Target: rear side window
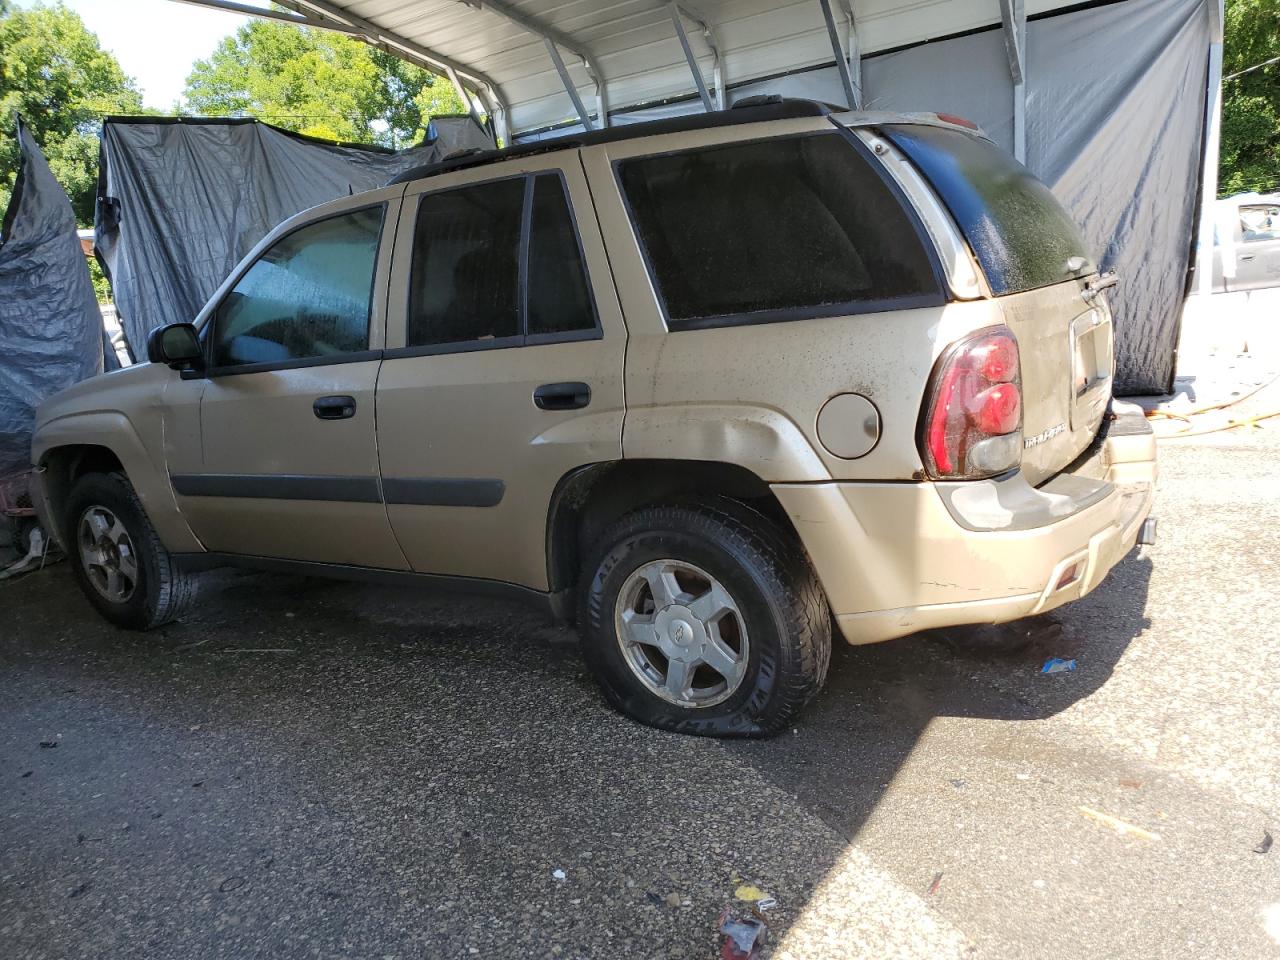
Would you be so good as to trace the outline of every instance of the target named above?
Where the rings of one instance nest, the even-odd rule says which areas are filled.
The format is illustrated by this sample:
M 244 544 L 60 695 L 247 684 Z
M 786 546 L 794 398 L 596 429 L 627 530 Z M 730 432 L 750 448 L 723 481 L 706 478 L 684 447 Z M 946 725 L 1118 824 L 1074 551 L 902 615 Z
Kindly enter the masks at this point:
M 618 175 L 672 330 L 847 314 L 944 303 L 941 281 L 916 224 L 885 180 L 844 136 L 834 133 L 723 145 L 619 162 Z
M 368 349 L 371 296 L 384 207 L 376 206 L 328 218 L 297 229 L 274 243 L 244 274 L 217 308 L 213 328 L 212 359 L 215 367 L 278 362 L 359 352 Z
M 528 256 L 527 333 L 532 336 L 592 329 L 596 324 L 593 303 L 588 291 L 585 267 L 562 181 L 554 174 L 535 177 L 532 204 Z
M 520 335 L 519 276 L 519 252 L 525 182 L 522 178 L 480 184 L 421 197 L 417 215 L 410 283 L 408 346 L 421 346 L 480 340 L 498 340 Z
M 552 173 L 488 182 L 423 196 L 418 207 L 410 283 L 408 347 L 472 343 L 478 348 L 495 341 L 504 346 L 597 334 L 598 327 L 583 258 L 562 178 Z
M 1078 227 L 1053 194 L 1020 163 L 989 141 L 955 130 L 921 125 L 898 125 L 885 127 L 882 132 L 912 161 L 934 187 L 956 221 L 982 267 L 993 293 L 1001 296 L 1045 286 L 1093 273 L 1096 268 Z

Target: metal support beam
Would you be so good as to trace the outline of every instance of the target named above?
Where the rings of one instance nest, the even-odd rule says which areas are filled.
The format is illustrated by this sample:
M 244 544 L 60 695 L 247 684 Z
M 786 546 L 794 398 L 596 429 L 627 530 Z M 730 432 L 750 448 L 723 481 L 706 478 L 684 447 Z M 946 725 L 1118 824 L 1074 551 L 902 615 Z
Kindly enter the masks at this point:
M 1212 294 L 1213 284 L 1214 235 L 1218 186 L 1222 94 L 1221 87 L 1223 47 L 1223 0 L 1210 0 L 1210 41 L 1207 77 L 1207 92 L 1202 162 L 1201 207 L 1199 214 L 1197 245 L 1197 293 L 1206 296 Z
M 361 31 L 346 24 L 331 19 L 274 9 L 261 8 L 232 0 L 173 0 L 175 2 L 243 15 L 279 21 L 296 25 L 321 29 L 357 36 L 362 36 Z
M 607 87 L 603 73 L 593 54 L 582 44 L 570 35 L 531 15 L 525 13 L 508 0 L 459 0 L 473 9 L 486 10 L 509 21 L 544 40 L 549 41 L 579 57 L 596 87 L 598 107 L 597 114 L 602 127 L 610 126 Z
M 1014 156 L 1020 162 L 1026 163 L 1026 92 L 1025 88 L 1026 70 L 1025 50 L 1026 20 L 1025 0 L 1000 0 L 1000 5 L 1005 44 L 1011 78 L 1013 82 L 1013 124 Z
M 445 74 L 451 83 L 462 102 L 467 108 L 469 114 L 478 125 L 483 126 L 483 122 L 476 105 L 475 99 L 462 83 L 456 71 L 451 68 L 445 68 Z
M 675 2 L 670 2 L 668 6 L 670 15 L 676 35 L 680 43 L 694 80 L 697 91 L 704 107 L 705 112 L 712 112 L 714 108 L 709 92 L 701 72 L 700 67 L 690 45 L 684 26 L 679 5 Z
M 831 0 L 819 0 L 842 85 L 845 91 L 847 103 L 850 109 L 858 109 L 858 96 L 856 95 L 848 63 L 845 58 L 831 5 Z
M 570 99 L 585 130 L 590 131 L 594 129 L 589 115 L 568 72 L 557 46 L 549 37 L 544 37 L 544 43 Z
M 864 97 L 862 85 L 861 59 L 859 38 L 857 34 L 854 10 L 851 0 L 842 0 L 843 11 L 846 19 L 846 60 L 849 66 L 852 85 L 856 100 L 853 105 L 854 109 L 860 110 L 864 108 Z
M 404 59 L 437 73 L 452 69 L 465 81 L 469 79 L 489 106 L 491 114 L 499 111 L 505 118 L 507 99 L 500 86 L 482 71 L 441 54 L 416 42 L 387 30 L 346 10 L 329 0 L 275 0 L 282 5 L 304 14 L 316 14 L 336 20 L 352 28 L 367 41 Z

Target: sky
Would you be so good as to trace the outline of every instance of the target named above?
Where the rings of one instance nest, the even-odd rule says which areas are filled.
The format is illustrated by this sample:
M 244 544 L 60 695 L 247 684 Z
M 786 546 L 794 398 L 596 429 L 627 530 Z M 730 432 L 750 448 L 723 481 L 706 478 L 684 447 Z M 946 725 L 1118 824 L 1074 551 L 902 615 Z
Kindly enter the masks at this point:
M 65 4 L 79 14 L 89 29 L 97 35 L 101 46 L 115 55 L 125 73 L 137 82 L 147 106 L 168 112 L 180 97 L 193 62 L 208 57 L 220 39 L 232 32 L 248 19 L 242 16 L 166 0 L 64 0 Z M 36 0 L 19 0 L 20 6 L 32 6 Z

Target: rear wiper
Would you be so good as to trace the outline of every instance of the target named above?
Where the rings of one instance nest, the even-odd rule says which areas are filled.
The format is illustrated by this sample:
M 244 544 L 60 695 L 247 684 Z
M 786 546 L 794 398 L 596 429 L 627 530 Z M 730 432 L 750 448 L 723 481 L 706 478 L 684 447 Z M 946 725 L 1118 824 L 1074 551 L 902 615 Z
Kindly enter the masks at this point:
M 1090 302 L 1104 290 L 1118 284 L 1118 276 L 1113 270 L 1100 275 L 1095 279 L 1087 281 L 1081 295 L 1086 302 Z

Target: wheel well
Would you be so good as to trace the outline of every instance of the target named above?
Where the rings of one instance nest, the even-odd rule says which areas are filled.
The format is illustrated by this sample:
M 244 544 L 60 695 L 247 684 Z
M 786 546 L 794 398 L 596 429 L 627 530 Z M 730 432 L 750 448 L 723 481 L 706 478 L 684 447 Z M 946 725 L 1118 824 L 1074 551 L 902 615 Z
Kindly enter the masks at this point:
M 721 462 L 650 459 L 617 461 L 582 467 L 563 476 L 553 496 L 548 521 L 547 544 L 549 582 L 557 615 L 570 619 L 572 612 L 572 594 L 585 554 L 607 526 L 620 517 L 640 507 L 677 498 L 701 495 L 725 496 L 748 504 L 773 519 L 782 529 L 794 534 L 793 525 L 766 482 L 742 466 Z
M 74 445 L 55 448 L 48 452 L 41 462 L 45 468 L 44 484 L 54 520 L 61 525 L 63 511 L 70 491 L 79 478 L 89 473 L 123 472 L 123 467 L 118 457 L 107 447 L 96 445 Z M 56 536 L 60 531 L 51 531 Z

